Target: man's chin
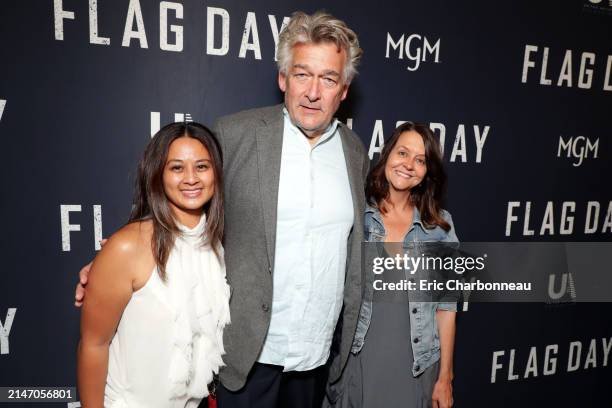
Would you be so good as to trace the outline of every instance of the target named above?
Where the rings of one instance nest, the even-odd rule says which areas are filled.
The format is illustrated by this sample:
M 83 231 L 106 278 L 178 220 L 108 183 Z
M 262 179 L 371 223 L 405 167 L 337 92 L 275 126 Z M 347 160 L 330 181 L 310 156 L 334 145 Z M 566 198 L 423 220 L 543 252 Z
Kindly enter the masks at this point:
M 324 130 L 328 127 L 321 124 L 308 124 L 310 123 L 304 124 L 303 122 L 299 122 L 297 127 L 304 133 L 307 134 L 316 133 L 324 131 Z

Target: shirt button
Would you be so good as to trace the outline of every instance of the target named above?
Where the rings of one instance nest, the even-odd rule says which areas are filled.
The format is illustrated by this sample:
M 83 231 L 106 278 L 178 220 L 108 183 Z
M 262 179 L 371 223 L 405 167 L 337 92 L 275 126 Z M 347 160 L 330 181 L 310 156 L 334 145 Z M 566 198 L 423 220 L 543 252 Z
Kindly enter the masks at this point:
M 262 307 L 261 305 L 263 311 L 266 312 L 270 311 L 269 310 L 269 308 L 268 304 L 264 303 L 263 305 L 262 303 Z
M 414 338 L 413 340 L 413 344 L 414 342 L 415 344 L 419 342 L 419 338 Z
M 413 314 L 416 314 L 418 310 L 416 309 L 418 308 L 413 308 L 412 311 Z

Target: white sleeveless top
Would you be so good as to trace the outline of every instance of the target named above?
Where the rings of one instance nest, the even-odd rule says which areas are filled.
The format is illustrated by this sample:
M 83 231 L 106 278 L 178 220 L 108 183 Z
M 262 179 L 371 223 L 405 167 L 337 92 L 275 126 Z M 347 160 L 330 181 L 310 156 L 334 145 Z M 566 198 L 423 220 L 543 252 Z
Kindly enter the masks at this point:
M 223 363 L 221 357 L 224 353 L 222 338 L 224 326 L 229 323 L 229 288 L 226 282 L 224 265 L 220 264 L 211 248 L 202 244 L 201 235 L 205 227 L 205 215 L 194 229 L 179 226 L 182 233 L 176 240 L 166 265 L 167 281 L 162 282 L 156 267 L 145 285 L 133 294 L 124 311 L 110 346 L 108 372 L 104 404 L 105 408 L 197 407 L 201 400 L 208 395 L 207 385 Z

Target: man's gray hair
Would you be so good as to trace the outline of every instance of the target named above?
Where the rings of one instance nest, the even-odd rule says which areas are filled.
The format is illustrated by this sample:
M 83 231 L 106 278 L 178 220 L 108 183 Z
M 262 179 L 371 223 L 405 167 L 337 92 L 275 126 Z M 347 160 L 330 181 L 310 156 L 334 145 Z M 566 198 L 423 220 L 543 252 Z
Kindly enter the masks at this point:
M 328 42 L 333 43 L 340 49 L 345 49 L 347 58 L 342 75 L 344 80 L 349 84 L 357 73 L 356 68 L 361 58 L 363 51 L 359 46 L 357 35 L 344 22 L 325 12 L 319 11 L 312 15 L 308 15 L 303 12 L 300 11 L 293 13 L 288 25 L 280 32 L 277 56 L 277 63 L 279 71 L 286 75 L 291 63 L 293 47 L 297 44 L 316 44 Z

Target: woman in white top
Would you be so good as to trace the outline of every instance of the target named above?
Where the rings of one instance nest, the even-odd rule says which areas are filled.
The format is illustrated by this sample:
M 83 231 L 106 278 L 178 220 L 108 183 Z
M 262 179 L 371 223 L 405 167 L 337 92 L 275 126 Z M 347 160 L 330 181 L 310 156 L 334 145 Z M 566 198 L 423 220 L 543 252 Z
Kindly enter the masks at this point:
M 223 328 L 229 321 L 229 288 L 226 282 L 221 242 L 223 227 L 222 159 L 218 143 L 210 131 L 203 126 L 192 122 L 168 124 L 152 138 L 139 165 L 134 205 L 128 224 L 112 235 L 95 259 L 89 277 L 81 318 L 81 339 L 78 350 L 78 383 L 82 406 L 86 408 L 197 407 L 202 399 L 208 395 L 207 387 L 222 364 L 223 347 L 222 338 Z

